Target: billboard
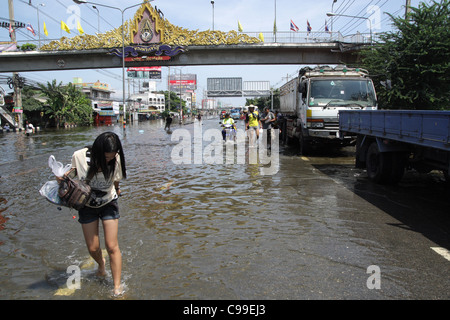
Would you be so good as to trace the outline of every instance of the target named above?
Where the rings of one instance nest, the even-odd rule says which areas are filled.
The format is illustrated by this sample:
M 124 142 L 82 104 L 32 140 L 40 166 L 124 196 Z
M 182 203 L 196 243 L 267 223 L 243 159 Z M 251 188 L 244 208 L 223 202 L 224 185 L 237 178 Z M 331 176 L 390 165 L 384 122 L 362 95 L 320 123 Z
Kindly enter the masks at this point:
M 208 97 L 242 97 L 242 78 L 235 77 L 233 78 L 207 78 L 207 93 Z
M 161 79 L 161 67 L 150 67 L 146 66 L 148 67 L 132 67 L 127 69 L 127 73 L 129 78 L 148 79 Z
M 195 74 L 175 74 L 169 76 L 169 90 L 171 91 L 180 92 L 185 92 L 189 90 L 193 91 L 197 89 L 197 75 Z
M 243 95 L 246 96 L 270 96 L 271 94 L 270 81 L 244 81 L 243 86 Z

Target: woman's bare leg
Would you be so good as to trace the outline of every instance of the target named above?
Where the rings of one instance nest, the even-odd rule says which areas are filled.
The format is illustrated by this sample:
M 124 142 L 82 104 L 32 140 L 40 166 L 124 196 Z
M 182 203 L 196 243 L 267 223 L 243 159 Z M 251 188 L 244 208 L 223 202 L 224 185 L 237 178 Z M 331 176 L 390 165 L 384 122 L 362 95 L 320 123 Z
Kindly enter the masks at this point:
M 102 255 L 102 252 L 100 248 L 99 233 L 99 224 L 98 220 L 87 224 L 82 224 L 82 228 L 87 247 L 89 252 L 91 256 L 98 264 L 98 275 L 103 276 L 106 274 L 105 265 L 105 260 Z
M 110 258 L 110 263 L 111 269 L 114 285 L 114 294 L 120 294 L 122 290 L 121 285 L 122 258 L 118 242 L 118 218 L 113 220 L 104 220 L 103 225 L 105 236 L 105 242 L 106 248 Z

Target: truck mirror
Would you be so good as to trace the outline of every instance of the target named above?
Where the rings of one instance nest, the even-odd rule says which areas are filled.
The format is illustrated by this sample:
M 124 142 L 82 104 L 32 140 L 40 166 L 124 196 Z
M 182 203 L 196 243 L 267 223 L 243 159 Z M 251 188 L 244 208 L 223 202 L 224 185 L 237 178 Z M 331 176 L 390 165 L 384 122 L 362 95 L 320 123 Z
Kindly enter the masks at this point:
M 307 82 L 304 81 L 300 82 L 299 87 L 298 91 L 299 89 L 299 91 L 302 95 L 306 94 L 306 83 Z

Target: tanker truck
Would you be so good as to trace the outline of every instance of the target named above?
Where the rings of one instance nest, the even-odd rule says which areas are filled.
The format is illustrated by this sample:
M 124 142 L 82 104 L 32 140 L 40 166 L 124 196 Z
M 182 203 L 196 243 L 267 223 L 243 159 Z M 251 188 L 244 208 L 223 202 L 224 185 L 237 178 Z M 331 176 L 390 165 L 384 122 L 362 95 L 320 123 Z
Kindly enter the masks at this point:
M 328 66 L 319 66 L 314 68 L 308 67 L 300 69 L 297 77 L 280 87 L 280 113 L 284 116 L 280 120 L 281 138 L 284 143 L 294 143 L 298 145 L 300 154 L 307 154 L 313 146 L 334 146 L 341 147 L 350 145 L 355 142 L 355 136 L 340 137 L 339 124 L 339 110 L 377 110 L 377 99 L 373 83 L 366 70 L 358 68 L 349 68 L 345 66 L 337 66 L 333 68 Z

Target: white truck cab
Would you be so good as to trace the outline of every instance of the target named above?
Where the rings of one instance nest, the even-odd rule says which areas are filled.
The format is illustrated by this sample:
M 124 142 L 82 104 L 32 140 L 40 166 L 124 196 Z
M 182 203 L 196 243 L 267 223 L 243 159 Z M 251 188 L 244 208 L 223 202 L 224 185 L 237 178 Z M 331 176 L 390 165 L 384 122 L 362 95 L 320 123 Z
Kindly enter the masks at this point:
M 372 110 L 377 109 L 377 100 L 373 83 L 367 71 L 359 68 L 348 68 L 344 66 L 338 66 L 334 68 L 326 66 L 302 68 L 299 72 L 299 76 L 280 87 L 280 104 L 281 112 L 288 116 L 286 127 L 287 138 L 298 139 L 301 145 L 316 143 L 346 143 L 346 139 L 339 139 L 339 110 Z

